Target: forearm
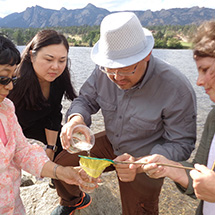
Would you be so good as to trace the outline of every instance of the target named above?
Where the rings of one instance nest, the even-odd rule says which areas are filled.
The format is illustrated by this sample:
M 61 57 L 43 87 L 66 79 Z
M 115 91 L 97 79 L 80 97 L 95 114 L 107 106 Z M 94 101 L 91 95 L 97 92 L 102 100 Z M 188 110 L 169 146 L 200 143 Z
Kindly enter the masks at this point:
M 88 106 L 89 102 L 84 101 L 84 99 L 80 98 L 74 100 L 71 106 L 68 110 L 66 114 L 66 121 L 68 121 L 71 115 L 78 114 L 80 114 L 83 118 L 84 123 L 88 125 L 88 127 L 91 123 L 91 111 L 89 107 Z
M 82 86 L 78 97 L 74 99 L 71 105 L 66 114 L 66 120 L 68 116 L 74 113 L 78 113 L 82 115 L 84 119 L 85 124 L 88 126 L 90 126 L 91 122 L 91 115 L 97 113 L 100 108 L 100 107 L 97 102 L 97 98 L 98 98 L 96 85 L 98 85 L 96 83 L 99 79 L 94 71 L 87 80 Z
M 52 146 L 56 145 L 56 143 L 58 135 L 58 131 L 48 130 L 50 129 L 45 129 L 45 132 L 48 145 L 52 145 Z
M 67 121 L 68 122 L 72 120 L 74 123 L 79 124 L 85 124 L 84 121 L 84 119 L 82 115 L 78 113 L 74 113 L 70 115 L 69 114 Z
M 74 167 L 64 167 L 53 162 L 51 161 L 49 161 L 44 164 L 44 165 L 41 172 L 41 177 L 47 177 L 55 179 L 60 180 L 67 182 L 69 180 L 67 179 L 75 180 L 79 179 L 78 173 L 79 172 L 75 170 Z
M 59 174 L 59 172 L 61 168 L 61 166 L 56 166 L 56 164 L 54 162 L 50 161 L 49 161 L 45 163 L 42 169 L 41 173 L 41 177 L 49 177 L 55 179 L 57 179 Z
M 60 165 L 54 163 L 50 161 L 49 161 L 44 164 L 44 165 L 41 172 L 41 177 L 48 177 L 59 180 L 63 181 L 68 184 L 72 184 L 79 185 L 83 183 L 83 181 L 79 175 L 80 167 L 74 167 L 68 166 L 64 167 Z
M 169 167 L 167 168 L 170 168 L 170 173 L 166 176 L 168 177 L 175 182 L 181 185 L 182 187 L 187 188 L 189 183 L 189 181 L 186 171 L 183 169 Z M 183 166 L 183 165 L 177 162 L 171 161 L 170 164 L 181 166 Z
M 48 147 L 47 145 L 46 152 L 47 154 L 51 161 L 52 159 L 53 161 L 54 155 L 54 153 L 56 149 L 55 146 L 56 148 L 56 144 L 58 136 L 58 131 L 48 130 L 50 129 L 45 129 L 45 131 L 47 143 Z

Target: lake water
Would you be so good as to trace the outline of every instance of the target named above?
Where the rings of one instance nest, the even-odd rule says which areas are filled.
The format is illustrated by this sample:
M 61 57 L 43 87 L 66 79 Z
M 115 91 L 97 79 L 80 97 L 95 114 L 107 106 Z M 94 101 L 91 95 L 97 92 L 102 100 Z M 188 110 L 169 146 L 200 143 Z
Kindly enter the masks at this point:
M 197 124 L 198 122 L 198 127 L 202 128 L 208 113 L 211 108 L 212 103 L 209 98 L 205 93 L 203 88 L 196 86 L 197 75 L 197 71 L 195 63 L 192 57 L 192 50 L 181 50 L 159 49 L 153 49 L 153 55 L 162 59 L 173 65 L 181 71 L 189 80 L 193 86 L 197 96 L 198 113 Z M 71 67 L 72 81 L 74 84 L 76 90 L 79 91 L 80 87 L 89 76 L 93 70 L 96 65 L 91 61 L 90 56 L 91 48 L 87 47 L 70 47 L 69 55 L 71 62 Z M 19 47 L 20 51 L 24 48 L 23 47 Z M 66 107 L 67 108 L 69 104 L 67 104 Z

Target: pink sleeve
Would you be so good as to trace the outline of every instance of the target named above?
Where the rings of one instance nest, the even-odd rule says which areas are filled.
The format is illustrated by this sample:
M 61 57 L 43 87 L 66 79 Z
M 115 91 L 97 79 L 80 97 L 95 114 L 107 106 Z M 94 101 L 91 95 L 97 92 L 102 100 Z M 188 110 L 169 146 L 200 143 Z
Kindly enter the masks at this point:
M 40 175 L 43 167 L 46 162 L 50 160 L 49 159 L 46 154 L 42 147 L 36 144 L 30 145 L 27 141 L 18 122 L 17 118 L 14 111 L 14 106 L 12 106 L 13 111 L 9 112 L 12 113 L 10 117 L 12 125 L 13 125 L 13 137 L 15 142 L 16 140 L 16 147 L 15 151 L 14 160 L 16 164 L 20 166 L 20 168 L 38 177 L 42 177 Z

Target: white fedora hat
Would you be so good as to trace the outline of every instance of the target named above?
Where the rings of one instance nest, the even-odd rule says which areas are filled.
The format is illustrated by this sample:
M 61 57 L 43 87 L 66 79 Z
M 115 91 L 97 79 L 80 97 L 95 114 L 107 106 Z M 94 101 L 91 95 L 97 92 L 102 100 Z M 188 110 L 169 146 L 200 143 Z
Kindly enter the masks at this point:
M 152 51 L 154 44 L 154 39 L 152 34 L 147 28 L 143 28 L 139 20 L 135 14 L 131 12 L 119 12 L 108 15 L 104 18 L 101 24 L 100 29 L 100 38 L 98 42 L 93 46 L 91 53 L 91 59 L 97 64 L 104 67 L 111 68 L 119 68 L 128 66 L 136 63 L 145 58 Z

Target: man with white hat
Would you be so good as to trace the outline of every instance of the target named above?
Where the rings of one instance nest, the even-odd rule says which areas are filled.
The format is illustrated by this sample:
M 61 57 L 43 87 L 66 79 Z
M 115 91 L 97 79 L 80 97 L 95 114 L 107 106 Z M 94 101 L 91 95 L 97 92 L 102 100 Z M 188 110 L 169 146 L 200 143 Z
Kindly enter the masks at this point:
M 79 97 L 75 99 L 67 113 L 68 117 L 68 121 L 62 129 L 61 136 L 62 145 L 66 150 L 69 146 L 71 129 L 78 124 L 85 124 L 89 126 L 91 123 L 91 115 L 96 113 L 101 109 L 104 119 L 106 135 L 101 136 L 97 136 L 96 143 L 91 152 L 91 157 L 114 159 L 121 154 L 128 153 L 135 157 L 145 156 L 151 154 L 160 154 L 172 160 L 179 161 L 188 159 L 194 147 L 196 135 L 196 99 L 194 91 L 188 80 L 177 69 L 153 56 L 152 51 L 154 44 L 154 40 L 150 31 L 142 27 L 140 22 L 134 13 L 128 12 L 120 12 L 108 15 L 102 20 L 100 31 L 100 38 L 93 48 L 91 54 L 92 60 L 97 64 L 94 71 L 81 88 Z M 123 215 L 140 215 L 144 214 L 153 215 L 158 214 L 158 201 L 163 179 L 151 179 L 145 173 L 137 174 L 134 181 L 128 183 L 119 181 L 122 205 L 122 211 Z M 78 187 L 65 184 L 61 181 L 55 181 L 56 188 L 61 199 L 60 204 L 51 214 L 72 214 L 74 210 L 79 209 L 75 205 L 81 204 L 82 208 L 88 206 L 90 201 L 89 195 L 81 192 Z M 56 158 L 55 162 L 64 166 L 70 165 L 74 166 L 78 166 L 78 158 L 77 154 L 70 154 L 65 150 Z M 112 166 L 105 171 L 116 169 Z

